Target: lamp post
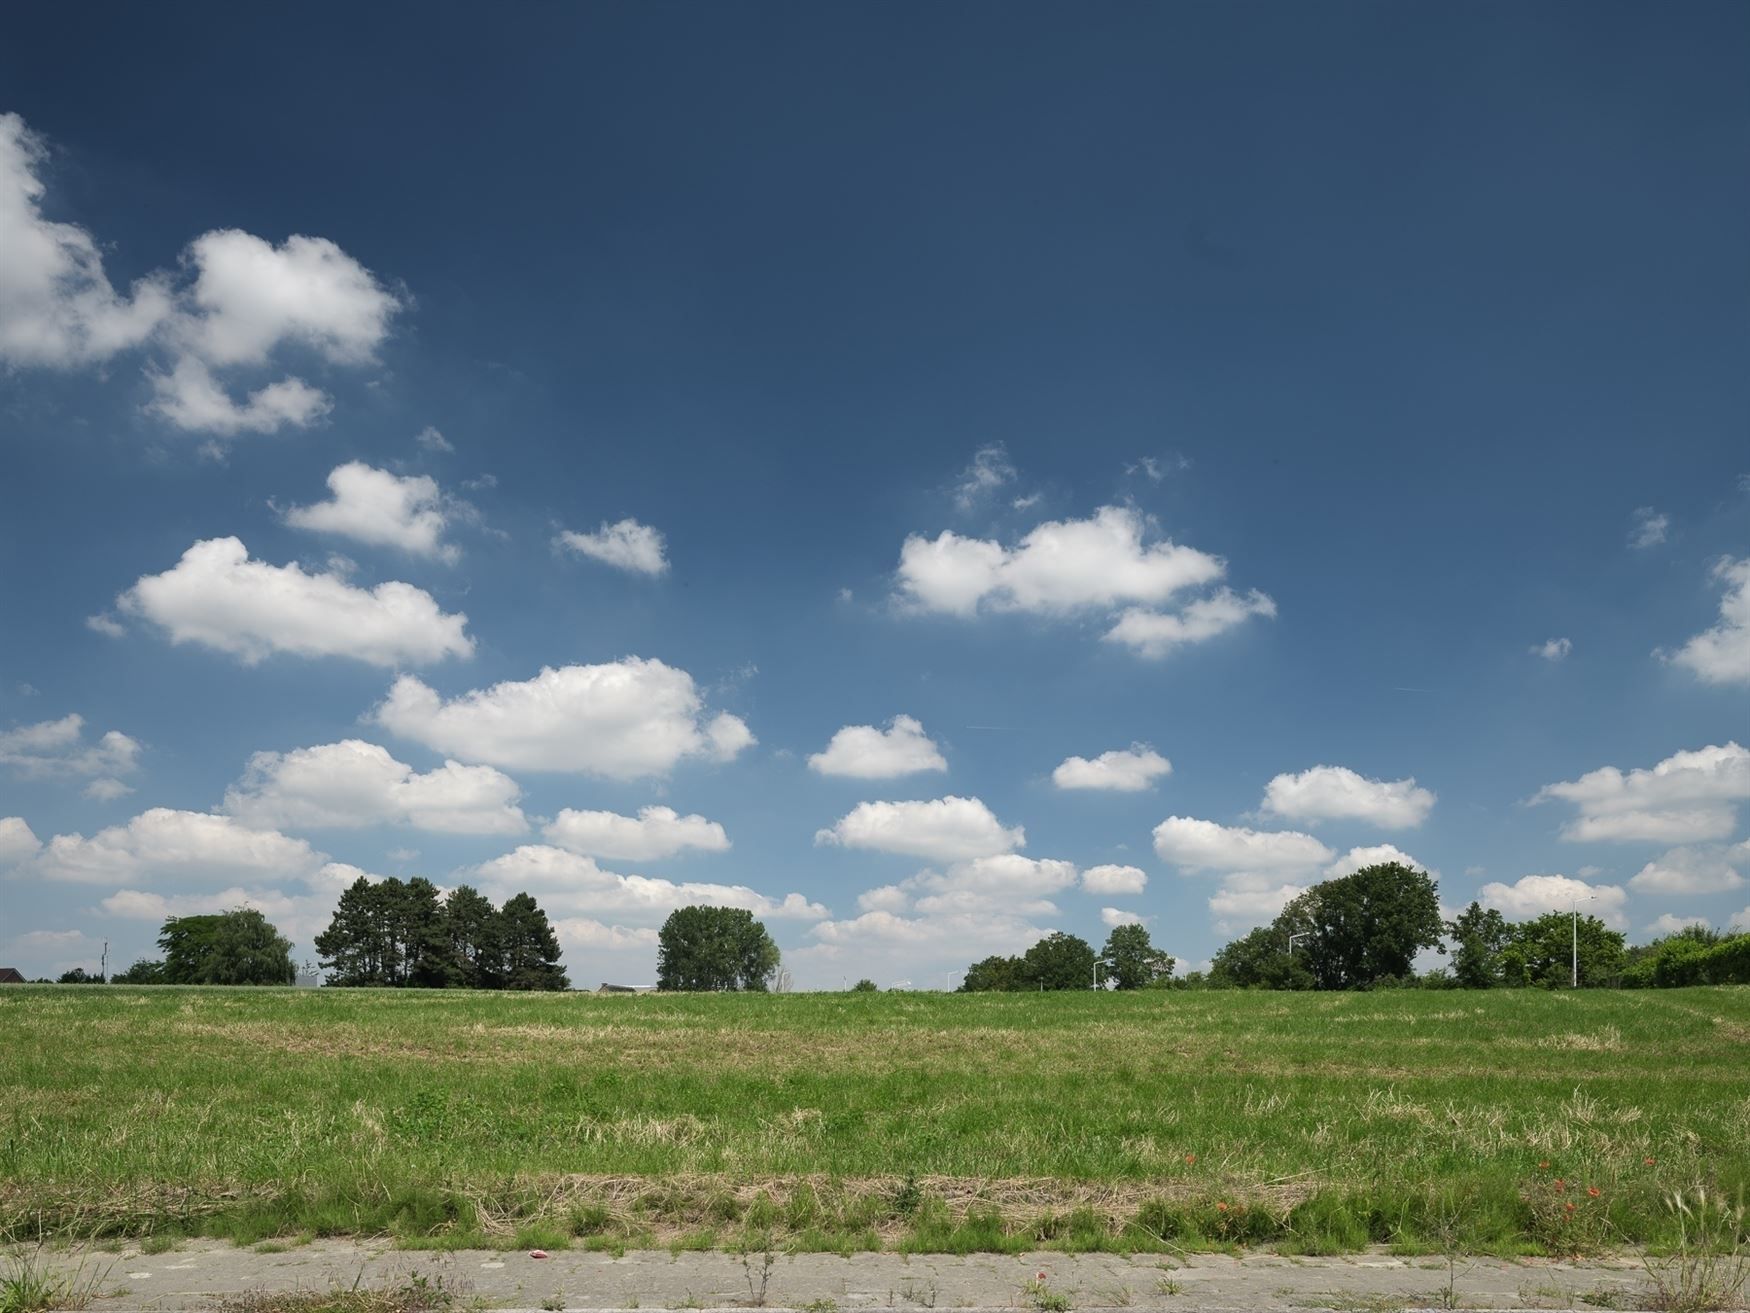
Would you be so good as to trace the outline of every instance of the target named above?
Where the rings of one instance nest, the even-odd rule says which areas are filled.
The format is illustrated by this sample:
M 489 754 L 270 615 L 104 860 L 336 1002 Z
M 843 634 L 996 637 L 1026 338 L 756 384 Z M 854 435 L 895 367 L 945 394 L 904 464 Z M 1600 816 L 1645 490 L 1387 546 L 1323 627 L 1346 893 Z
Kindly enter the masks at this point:
M 1577 929 L 1577 908 L 1580 901 L 1595 901 L 1597 895 L 1589 895 L 1584 897 L 1576 897 L 1571 900 L 1572 938 L 1571 988 L 1578 989 L 1578 952 Z
M 1310 936 L 1312 932 L 1295 932 L 1288 935 L 1288 951 L 1291 956 L 1293 952 L 1296 940 L 1305 938 Z

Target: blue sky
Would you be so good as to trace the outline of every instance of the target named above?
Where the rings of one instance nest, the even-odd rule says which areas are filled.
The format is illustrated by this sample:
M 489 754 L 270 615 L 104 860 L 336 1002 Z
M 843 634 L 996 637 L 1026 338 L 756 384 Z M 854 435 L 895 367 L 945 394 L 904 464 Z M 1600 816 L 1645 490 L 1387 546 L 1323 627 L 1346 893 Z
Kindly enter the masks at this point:
M 1534 914 L 1578 897 L 1639 940 L 1682 918 L 1750 922 L 1750 490 L 1750 102 L 1742 5 L 532 6 L 486 11 L 191 6 L 20 15 L 0 67 L 0 853 L 0 960 L 34 974 L 145 955 L 164 914 L 254 902 L 309 950 L 340 885 L 362 872 L 534 892 L 560 925 L 575 982 L 652 977 L 654 926 L 679 902 L 729 901 L 766 917 L 800 986 L 945 981 L 969 961 L 1060 927 L 1096 940 L 1130 916 L 1191 965 L 1306 885 L 1387 845 L 1438 872 L 1443 900 Z

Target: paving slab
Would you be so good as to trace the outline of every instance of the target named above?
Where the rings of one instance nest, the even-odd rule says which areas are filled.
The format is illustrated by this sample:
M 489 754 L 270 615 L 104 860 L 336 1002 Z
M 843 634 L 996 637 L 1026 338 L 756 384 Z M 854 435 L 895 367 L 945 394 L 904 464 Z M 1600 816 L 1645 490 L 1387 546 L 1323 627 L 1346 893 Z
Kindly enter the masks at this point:
M 461 1303 L 503 1310 L 747 1309 L 1027 1309 L 1045 1305 L 1028 1283 L 1039 1282 L 1075 1309 L 1165 1309 L 1183 1313 L 1327 1309 L 1371 1313 L 1421 1309 L 1642 1308 L 1648 1282 L 1643 1263 L 1631 1257 L 1585 1261 L 1458 1259 L 1450 1277 L 1444 1259 L 1395 1257 L 1381 1250 L 1327 1259 L 1264 1254 L 1183 1256 L 1040 1253 L 1021 1255 L 796 1254 L 746 1255 L 717 1252 L 630 1251 L 621 1256 L 570 1250 L 535 1258 L 529 1251 L 408 1251 L 383 1242 L 318 1241 L 277 1253 L 195 1241 L 165 1253 L 145 1254 L 138 1249 L 33 1251 L 32 1261 L 95 1284 L 92 1313 L 175 1313 L 209 1309 L 243 1293 L 398 1287 L 416 1279 L 441 1286 Z

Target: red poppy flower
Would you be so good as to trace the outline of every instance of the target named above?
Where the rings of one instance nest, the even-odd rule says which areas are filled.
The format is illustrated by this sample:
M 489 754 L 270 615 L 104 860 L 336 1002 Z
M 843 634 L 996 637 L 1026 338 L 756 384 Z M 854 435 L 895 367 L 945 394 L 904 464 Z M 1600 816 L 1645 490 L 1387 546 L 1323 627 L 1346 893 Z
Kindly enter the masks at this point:
M 1550 1165 L 1547 1159 L 1539 1162 L 1538 1167 L 1539 1170 L 1548 1170 Z
M 1184 1157 L 1185 1164 L 1194 1164 L 1196 1160 L 1197 1156 L 1195 1153 L 1187 1153 Z
M 1217 1202 L 1216 1207 L 1217 1211 L 1226 1213 L 1225 1212 L 1229 1211 L 1229 1205 L 1225 1202 Z
M 1600 1196 L 1601 1192 L 1598 1187 L 1588 1187 L 1587 1193 L 1591 1197 L 1596 1198 Z
M 1656 1164 L 1656 1158 L 1649 1156 L 1644 1159 L 1644 1165 L 1651 1166 Z
M 1574 1211 L 1576 1206 L 1576 1205 L 1571 1201 L 1564 1204 L 1564 1210 L 1570 1213 Z
M 1564 1179 L 1558 1177 L 1554 1182 L 1555 1189 L 1558 1193 L 1563 1191 L 1565 1187 Z

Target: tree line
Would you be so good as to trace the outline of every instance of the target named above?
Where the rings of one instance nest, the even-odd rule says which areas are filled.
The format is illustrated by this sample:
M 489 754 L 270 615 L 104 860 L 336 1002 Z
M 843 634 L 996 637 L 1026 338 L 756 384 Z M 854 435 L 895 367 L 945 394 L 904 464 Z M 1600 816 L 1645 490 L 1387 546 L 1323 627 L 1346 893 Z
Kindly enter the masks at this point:
M 1172 978 L 1173 959 L 1151 946 L 1146 930 L 1137 924 L 1115 928 L 1101 955 L 1081 938 L 1059 932 L 1048 935 L 1019 957 L 991 956 L 967 968 L 960 991 L 1090 989 L 1107 984 L 1116 989 L 1165 988 L 1349 990 L 1391 987 L 1447 988 L 1668 987 L 1685 985 L 1750 983 L 1750 933 L 1729 934 L 1694 925 L 1636 948 L 1596 916 L 1552 912 L 1517 923 L 1475 902 L 1451 920 L 1442 919 L 1435 880 L 1425 872 L 1399 863 L 1381 863 L 1314 885 L 1288 903 L 1272 921 L 1229 943 L 1215 954 L 1209 970 Z M 1413 967 L 1418 954 L 1429 949 L 1451 954 L 1450 964 L 1418 974 Z

